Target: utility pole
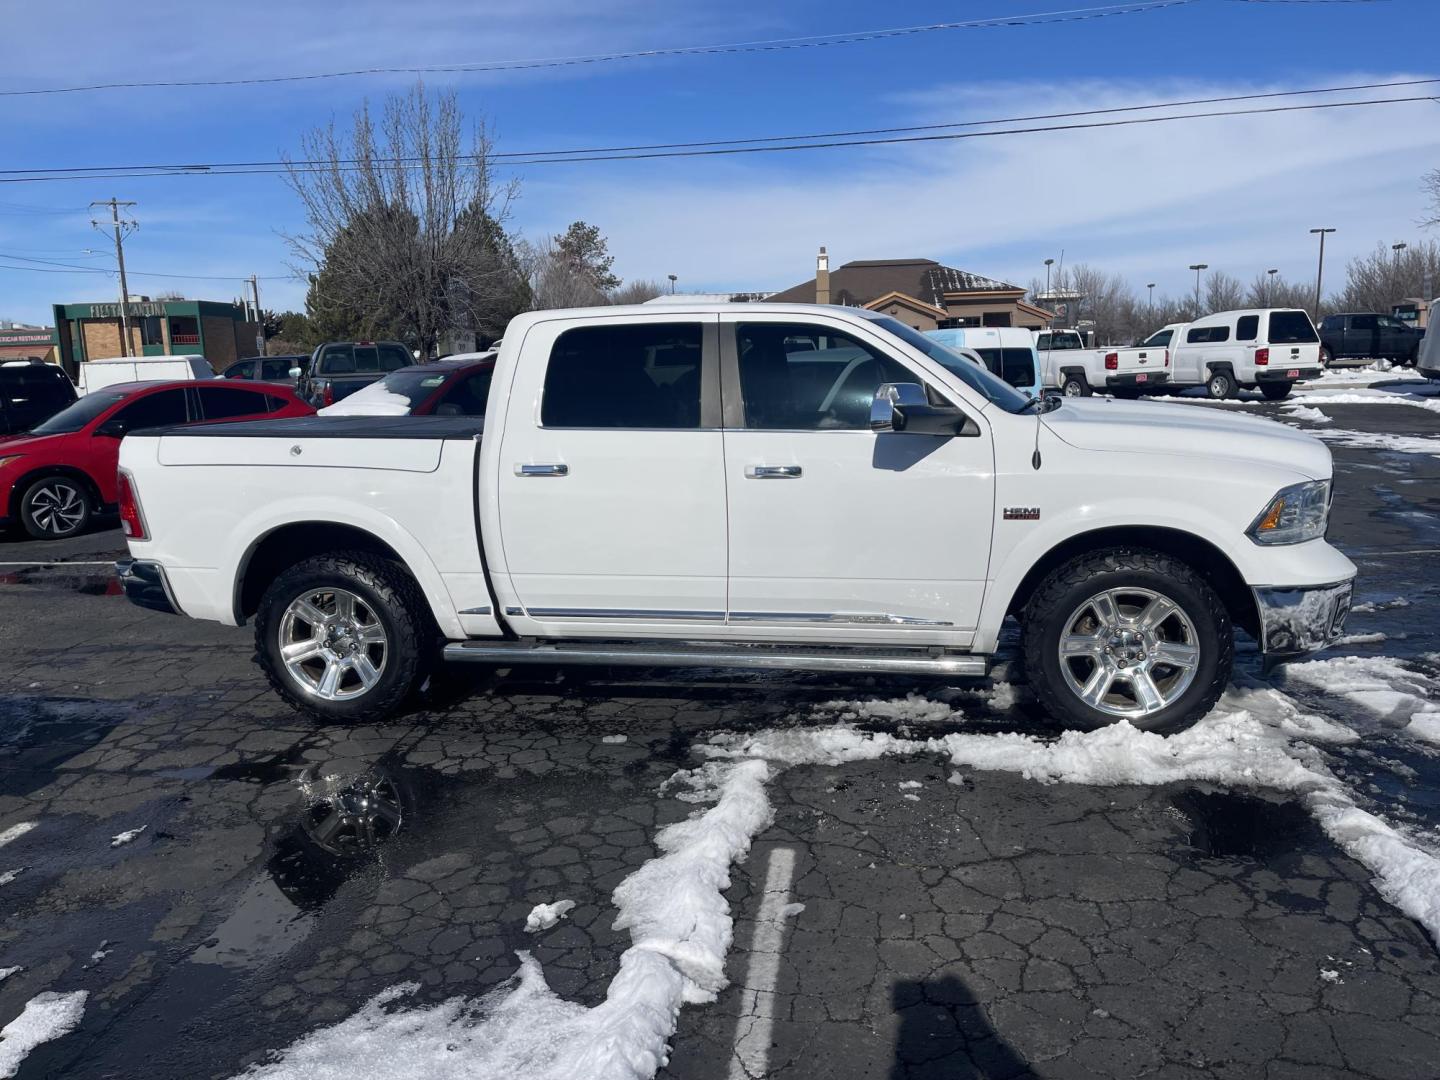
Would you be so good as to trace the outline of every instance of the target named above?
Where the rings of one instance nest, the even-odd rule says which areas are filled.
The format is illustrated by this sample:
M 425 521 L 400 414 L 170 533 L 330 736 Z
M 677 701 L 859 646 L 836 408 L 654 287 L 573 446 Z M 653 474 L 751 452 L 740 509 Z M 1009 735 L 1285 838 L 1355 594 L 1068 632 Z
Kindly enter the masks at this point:
M 127 311 L 128 291 L 123 252 L 123 239 L 126 234 L 139 226 L 133 219 L 121 219 L 119 207 L 132 207 L 137 204 L 133 201 L 121 201 L 113 197 L 109 200 L 93 201 L 89 206 L 108 206 L 111 210 L 111 218 L 109 222 L 92 219 L 91 225 L 102 231 L 108 224 L 113 230 L 120 286 L 121 350 L 121 357 L 130 356 Z
M 264 323 L 260 305 L 257 276 L 252 274 L 249 279 L 253 300 L 255 319 L 257 325 L 256 336 L 258 355 L 265 356 L 265 348 Z
M 1274 307 L 1274 284 L 1275 276 L 1278 272 L 1278 268 L 1271 268 L 1266 271 L 1268 278 L 1268 286 L 1266 296 L 1266 307 Z
M 1195 299 L 1195 317 L 1199 318 L 1201 314 L 1201 301 L 1200 297 L 1201 281 L 1201 273 L 1208 268 L 1208 264 L 1198 263 L 1200 264 L 1190 264 L 1188 268 L 1196 272 Z
M 1336 231 L 1336 228 L 1326 227 L 1314 228 L 1309 230 L 1311 234 L 1318 234 L 1320 238 L 1313 316 L 1318 320 L 1320 311 L 1325 241 L 1325 236 Z

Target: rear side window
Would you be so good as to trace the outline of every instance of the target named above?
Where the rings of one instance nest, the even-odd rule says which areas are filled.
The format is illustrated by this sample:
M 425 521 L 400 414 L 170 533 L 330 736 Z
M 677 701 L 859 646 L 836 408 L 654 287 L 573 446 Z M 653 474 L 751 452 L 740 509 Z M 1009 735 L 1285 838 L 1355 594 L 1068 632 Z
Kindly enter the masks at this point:
M 149 394 L 121 408 L 112 419 L 121 421 L 129 432 L 155 427 L 186 423 L 188 420 L 184 389 L 177 388 Z
M 284 380 L 289 377 L 288 373 L 293 361 L 287 358 L 264 359 L 261 364 L 261 379 L 268 381 Z
M 1270 314 L 1268 340 L 1273 344 L 1313 343 L 1318 340 L 1313 326 L 1307 313 L 1303 311 L 1277 311 Z
M 1006 348 L 1004 349 L 980 349 L 976 350 L 984 360 L 988 369 L 1011 385 L 1017 387 L 1031 387 L 1035 381 L 1035 371 L 1032 350 L 1020 348 Z
M 334 374 L 350 374 L 356 372 L 356 350 L 354 346 L 349 344 L 342 344 L 326 348 L 322 354 L 319 366 L 319 374 L 325 375 Z
M 1259 315 L 1248 315 L 1238 318 L 1235 337 L 1237 341 L 1255 341 L 1258 335 L 1259 321 Z
M 402 346 L 391 344 L 382 344 L 377 347 L 379 366 L 382 371 L 390 372 L 409 365 L 415 362 L 408 351 Z
M 1230 327 L 1226 325 L 1191 328 L 1187 333 L 1186 339 L 1187 343 L 1218 343 L 1228 341 L 1230 337 Z
M 646 324 L 581 327 L 565 331 L 557 339 L 550 354 L 543 391 L 541 422 L 544 427 L 694 429 L 700 426 L 702 327 L 699 323 Z
M 14 378 L 7 378 L 0 385 L 0 399 L 6 399 L 15 407 L 32 411 L 39 410 L 56 411 L 75 400 L 75 395 L 66 378 L 55 370 L 37 366 L 15 370 Z
M 228 379 L 249 380 L 253 378 L 253 361 L 245 360 L 230 366 L 224 371 L 223 376 Z
M 237 388 L 202 386 L 197 389 L 200 396 L 203 418 L 207 420 L 216 420 L 255 415 L 268 411 L 266 395 Z

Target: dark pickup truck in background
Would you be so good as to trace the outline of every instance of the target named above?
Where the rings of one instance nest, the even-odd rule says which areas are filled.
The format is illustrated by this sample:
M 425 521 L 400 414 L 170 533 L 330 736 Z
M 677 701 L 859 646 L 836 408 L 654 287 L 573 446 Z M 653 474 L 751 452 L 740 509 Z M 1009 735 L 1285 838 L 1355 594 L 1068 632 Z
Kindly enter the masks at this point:
M 1322 364 L 1327 366 L 1334 360 L 1359 358 L 1386 359 L 1405 364 L 1414 364 L 1425 331 L 1414 328 L 1391 316 L 1375 313 L 1346 313 L 1325 316 L 1319 328 Z
M 334 342 L 321 345 L 312 354 L 308 368 L 300 378 L 296 393 L 304 400 L 316 408 L 330 405 L 377 381 L 389 373 L 415 363 L 410 350 L 400 342 Z

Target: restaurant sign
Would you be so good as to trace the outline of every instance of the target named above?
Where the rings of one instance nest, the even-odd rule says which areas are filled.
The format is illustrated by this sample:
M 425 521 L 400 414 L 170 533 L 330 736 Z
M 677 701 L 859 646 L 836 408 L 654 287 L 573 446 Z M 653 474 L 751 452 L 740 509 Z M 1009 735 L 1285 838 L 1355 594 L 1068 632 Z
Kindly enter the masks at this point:
M 0 330 L 0 346 L 37 345 L 54 345 L 54 331 L 47 329 L 41 330 L 27 329 L 25 330 Z
M 132 302 L 125 305 L 124 315 L 131 317 L 141 317 L 164 316 L 166 313 L 164 304 L 151 302 Z M 113 304 L 90 304 L 90 318 L 94 319 L 103 318 L 120 318 L 122 314 L 120 303 Z

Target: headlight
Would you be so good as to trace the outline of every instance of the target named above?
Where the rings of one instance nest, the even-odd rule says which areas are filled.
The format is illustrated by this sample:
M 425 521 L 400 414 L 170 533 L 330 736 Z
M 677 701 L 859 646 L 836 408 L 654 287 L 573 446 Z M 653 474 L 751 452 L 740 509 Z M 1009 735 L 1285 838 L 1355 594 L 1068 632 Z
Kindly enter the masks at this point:
M 1299 543 L 1323 537 L 1326 531 L 1331 491 L 1331 480 L 1302 483 L 1284 488 L 1268 504 L 1246 532 L 1257 543 L 1267 545 L 1282 545 Z

